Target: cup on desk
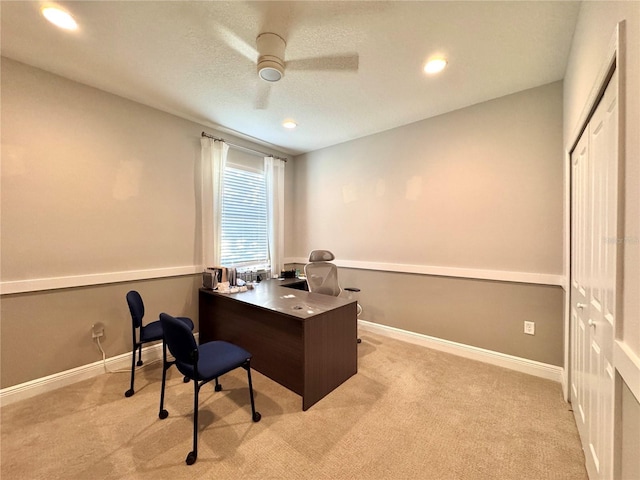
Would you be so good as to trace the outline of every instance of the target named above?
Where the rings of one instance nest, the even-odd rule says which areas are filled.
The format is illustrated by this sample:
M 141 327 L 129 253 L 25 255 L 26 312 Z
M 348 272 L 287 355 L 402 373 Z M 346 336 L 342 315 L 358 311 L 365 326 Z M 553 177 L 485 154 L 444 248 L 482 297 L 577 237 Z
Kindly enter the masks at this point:
M 207 268 L 203 274 L 203 287 L 207 289 L 213 290 L 217 288 L 218 279 L 218 275 L 216 269 Z

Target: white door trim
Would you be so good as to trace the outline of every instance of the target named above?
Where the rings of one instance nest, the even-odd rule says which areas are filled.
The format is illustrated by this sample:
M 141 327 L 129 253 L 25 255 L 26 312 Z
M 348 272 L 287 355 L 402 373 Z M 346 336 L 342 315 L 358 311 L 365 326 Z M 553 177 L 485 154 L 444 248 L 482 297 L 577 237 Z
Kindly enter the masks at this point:
M 624 20 L 617 24 L 616 28 L 607 48 L 606 54 L 591 89 L 577 123 L 573 128 L 573 133 L 568 137 L 565 149 L 564 169 L 565 173 L 564 184 L 564 276 L 567 280 L 567 285 L 571 284 L 571 154 L 578 142 L 607 85 L 614 66 L 618 72 L 617 81 L 618 92 L 621 108 L 618 109 L 619 121 L 619 127 L 623 125 L 623 113 L 624 91 L 622 87 L 624 72 L 624 56 L 621 51 L 624 31 Z M 562 385 L 565 401 L 570 401 L 570 330 L 570 289 L 565 287 L 564 312 L 564 363 Z M 619 149 L 620 163 L 623 164 L 623 150 Z M 622 194 L 621 188 L 618 195 Z M 619 212 L 624 211 L 620 207 Z M 620 260 L 623 255 L 619 255 Z
M 624 21 L 617 24 L 602 64 L 572 135 L 565 146 L 565 171 L 569 173 L 565 178 L 565 217 L 565 270 L 570 286 L 574 285 L 572 258 L 572 213 L 574 209 L 572 202 L 572 154 L 581 138 L 585 133 L 596 109 L 606 105 L 602 100 L 606 90 L 613 87 L 616 93 L 616 116 L 611 119 L 615 121 L 616 135 L 615 139 L 616 185 L 616 214 L 614 230 L 590 232 L 601 242 L 594 247 L 602 255 L 604 242 L 615 241 L 615 278 L 608 282 L 615 290 L 615 297 L 608 302 L 616 321 L 609 321 L 616 330 L 598 334 L 590 329 L 594 325 L 598 328 L 607 327 L 606 318 L 614 318 L 601 309 L 603 289 L 596 287 L 595 294 L 600 296 L 597 302 L 589 279 L 588 300 L 582 304 L 588 308 L 589 327 L 589 353 L 586 385 L 588 396 L 574 403 L 574 410 L 579 411 L 587 397 L 588 403 L 586 414 L 587 422 L 579 432 L 585 453 L 586 467 L 590 478 L 609 478 L 619 473 L 621 441 L 619 433 L 621 420 L 619 379 L 626 381 L 625 374 L 633 385 L 638 383 L 637 363 L 632 362 L 619 341 L 624 320 L 622 315 L 623 271 L 623 259 L 622 244 L 619 239 L 624 238 L 624 222 L 625 106 Z M 575 314 L 572 302 L 572 293 L 567 292 L 565 299 L 565 322 L 563 388 L 566 400 L 572 400 L 574 379 L 569 376 L 577 373 L 575 381 L 579 381 L 584 372 L 576 370 L 570 362 L 574 356 L 571 350 L 572 345 L 578 346 L 574 340 L 571 319 Z M 607 216 L 594 221 L 594 225 L 606 225 Z M 606 188 L 601 182 L 594 186 L 599 189 Z M 576 422 L 580 424 L 580 417 L 576 412 Z M 600 181 L 607 176 L 595 175 Z M 606 262 L 601 256 L 597 261 Z M 613 342 L 610 349 L 608 339 Z M 596 212 L 602 216 L 602 209 Z

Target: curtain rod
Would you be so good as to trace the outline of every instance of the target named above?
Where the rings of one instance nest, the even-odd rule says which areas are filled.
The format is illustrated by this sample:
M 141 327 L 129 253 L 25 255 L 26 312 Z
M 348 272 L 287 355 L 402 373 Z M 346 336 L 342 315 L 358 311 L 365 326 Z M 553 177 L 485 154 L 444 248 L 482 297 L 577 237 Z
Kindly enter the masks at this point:
M 247 151 L 251 153 L 258 154 L 265 156 L 272 157 L 275 159 L 281 160 L 287 163 L 287 158 L 280 157 L 272 154 L 263 152 L 253 149 L 225 141 L 223 138 L 219 138 L 209 134 L 203 131 L 202 133 L 202 137 L 210 138 L 216 141 L 221 141 L 228 144 L 230 146 L 238 149 Z

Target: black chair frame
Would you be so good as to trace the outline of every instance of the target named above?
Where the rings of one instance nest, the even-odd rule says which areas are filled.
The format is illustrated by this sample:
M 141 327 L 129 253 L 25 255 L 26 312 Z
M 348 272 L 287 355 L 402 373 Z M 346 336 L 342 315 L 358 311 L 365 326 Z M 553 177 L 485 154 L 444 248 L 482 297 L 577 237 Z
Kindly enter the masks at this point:
M 142 347 L 144 344 L 154 342 L 159 340 L 163 340 L 163 368 L 166 370 L 176 363 L 174 362 L 167 362 L 166 349 L 163 336 L 155 336 L 144 341 L 138 339 L 136 332 L 139 331 L 142 335 L 142 318 L 144 315 L 144 304 L 140 295 L 137 291 L 134 290 L 127 293 L 127 300 L 132 318 L 132 342 L 133 348 L 131 365 L 130 388 L 125 393 L 125 397 L 129 397 L 133 396 L 135 392 L 134 388 L 135 374 L 136 366 L 141 367 L 144 363 L 142 360 Z M 193 328 L 193 322 L 189 319 L 185 317 L 177 317 L 187 324 Z M 186 376 L 183 380 L 186 384 L 189 380 Z M 139 305 L 134 304 L 139 301 Z M 142 311 L 137 311 L 138 307 Z M 136 354 L 138 358 L 136 363 Z
M 184 376 L 185 383 L 192 380 L 194 385 L 193 442 L 192 451 L 189 452 L 185 460 L 186 464 L 190 465 L 194 464 L 197 458 L 198 450 L 198 420 L 199 392 L 202 387 L 213 380 L 215 383 L 214 391 L 218 392 L 222 390 L 222 386 L 219 382 L 219 377 L 205 379 L 201 379 L 198 370 L 199 350 L 196 348 L 190 352 L 190 363 L 193 368 L 193 377 Z M 159 418 L 165 420 L 168 416 L 168 412 L 164 407 L 165 390 L 166 380 L 166 373 L 169 367 L 177 362 L 167 362 L 167 343 L 163 341 L 163 358 L 165 366 L 163 369 Z M 261 421 L 261 414 L 256 411 L 254 397 L 250 366 L 250 359 L 248 359 L 240 366 L 247 371 L 248 383 L 253 423 Z M 236 368 L 234 367 L 227 371 L 220 374 L 222 375 Z
M 135 374 L 135 370 L 136 366 L 142 366 L 144 363 L 141 358 L 142 350 L 142 345 L 148 342 L 139 342 L 136 337 L 136 330 L 134 327 L 132 330 L 133 338 L 132 345 L 133 343 L 132 362 L 131 367 L 130 388 L 125 393 L 125 397 L 130 397 L 135 394 L 134 386 Z M 138 355 L 138 360 L 136 363 L 136 351 Z

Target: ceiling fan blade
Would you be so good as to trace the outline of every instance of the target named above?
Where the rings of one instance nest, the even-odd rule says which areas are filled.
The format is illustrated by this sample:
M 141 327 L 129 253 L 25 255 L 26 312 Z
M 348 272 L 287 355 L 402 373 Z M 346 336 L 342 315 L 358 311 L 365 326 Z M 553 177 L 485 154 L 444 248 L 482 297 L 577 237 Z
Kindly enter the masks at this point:
M 231 48 L 246 58 L 253 63 L 256 63 L 259 55 L 257 49 L 243 40 L 236 34 L 222 25 L 216 25 L 216 32 L 221 40 Z
M 310 58 L 287 61 L 286 64 L 286 69 L 290 70 L 321 71 L 357 71 L 359 66 L 359 58 L 358 54 L 349 54 L 343 55 Z
M 269 99 L 271 91 L 271 84 L 265 82 L 260 79 L 257 84 L 257 88 L 256 97 L 254 103 L 254 108 L 258 110 L 266 110 L 269 104 Z

